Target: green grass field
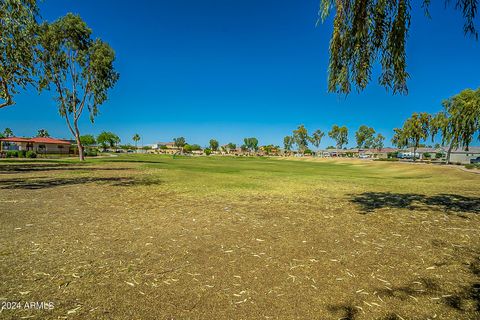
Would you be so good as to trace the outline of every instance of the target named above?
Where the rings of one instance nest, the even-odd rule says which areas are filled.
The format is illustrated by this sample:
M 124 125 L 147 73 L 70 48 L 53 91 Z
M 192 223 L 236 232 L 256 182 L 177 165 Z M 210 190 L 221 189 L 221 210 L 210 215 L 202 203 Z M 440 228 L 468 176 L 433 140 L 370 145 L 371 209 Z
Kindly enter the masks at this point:
M 380 319 L 480 319 L 480 175 L 449 167 L 368 161 L 296 160 L 261 158 L 198 157 L 165 157 L 154 155 L 123 155 L 79 163 L 72 160 L 0 160 L 0 297 L 2 303 L 39 301 L 54 302 L 53 310 L 5 309 L 0 313 L 2 319 L 36 318 L 41 319 Z

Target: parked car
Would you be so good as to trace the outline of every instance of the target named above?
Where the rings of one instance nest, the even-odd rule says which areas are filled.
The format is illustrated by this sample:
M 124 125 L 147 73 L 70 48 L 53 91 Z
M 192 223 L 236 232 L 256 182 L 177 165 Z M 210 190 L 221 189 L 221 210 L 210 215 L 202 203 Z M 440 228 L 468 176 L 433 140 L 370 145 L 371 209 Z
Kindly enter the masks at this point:
M 470 160 L 470 164 L 480 164 L 480 157 L 476 157 L 478 158 L 472 159 Z

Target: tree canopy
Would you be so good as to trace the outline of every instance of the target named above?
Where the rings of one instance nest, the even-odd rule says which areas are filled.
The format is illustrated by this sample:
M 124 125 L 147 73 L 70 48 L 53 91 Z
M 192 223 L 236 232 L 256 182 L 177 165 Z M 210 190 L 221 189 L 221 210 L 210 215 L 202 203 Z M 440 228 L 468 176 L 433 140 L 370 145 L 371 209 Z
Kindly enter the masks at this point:
M 356 141 L 358 149 L 359 148 L 372 148 L 374 142 L 375 136 L 374 138 L 375 130 L 371 127 L 369 127 L 365 125 L 361 125 L 355 134 Z
M 309 139 L 310 142 L 317 148 L 320 146 L 322 138 L 323 138 L 325 134 L 321 130 L 317 129 L 312 135 Z
M 35 69 L 35 55 L 37 40 L 37 32 L 38 26 L 36 18 L 38 14 L 38 8 L 35 0 L 2 0 L 0 3 L 0 21 L 1 25 L 0 30 L 0 108 L 14 104 L 14 95 L 18 93 L 20 89 L 25 89 L 28 84 L 34 83 Z
M 41 129 L 37 131 L 37 137 L 50 137 L 50 136 L 49 132 L 45 129 Z
M 379 60 L 381 71 L 378 80 L 381 85 L 395 93 L 408 94 L 407 82 L 409 75 L 407 69 L 406 44 L 409 34 L 412 10 L 410 0 L 321 0 L 319 14 L 323 22 L 334 8 L 333 29 L 330 44 L 330 53 L 328 85 L 328 91 L 347 94 L 355 87 L 359 91 L 363 90 L 371 80 L 375 62 Z M 464 19 L 464 33 L 471 35 L 478 39 L 478 35 L 474 22 L 477 15 L 478 0 L 456 0 L 454 8 L 462 12 Z M 431 0 L 423 0 L 423 7 L 427 15 Z M 446 6 L 450 4 L 451 0 L 444 0 Z
M 104 131 L 98 135 L 97 140 L 96 138 L 97 142 L 103 147 L 103 149 L 109 148 L 107 147 L 113 148 L 119 144 L 121 140 L 120 139 L 117 135 L 111 132 L 106 132 Z
M 70 131 L 75 138 L 79 149 L 80 160 L 84 159 L 79 127 L 78 122 L 85 108 L 89 111 L 90 119 L 93 123 L 95 117 L 98 113 L 98 108 L 107 98 L 107 91 L 114 86 L 119 77 L 113 66 L 115 54 L 112 48 L 106 43 L 98 39 L 91 39 L 92 31 L 79 16 L 70 13 L 50 24 L 46 23 L 42 24 L 40 34 L 40 44 L 42 49 L 38 55 L 43 69 L 40 78 L 40 89 L 49 89 L 52 85 L 56 93 L 55 99 L 57 103 L 60 115 L 64 118 Z
M 328 132 L 329 137 L 336 141 L 337 150 L 338 149 L 342 149 L 343 145 L 349 144 L 348 143 L 348 128 L 345 126 L 339 127 L 338 125 L 334 125 L 329 133 Z
M 213 151 L 217 151 L 219 146 L 219 142 L 217 140 L 213 139 L 212 138 L 209 142 L 210 149 Z
M 308 147 L 309 138 L 307 129 L 303 126 L 305 125 L 299 125 L 297 129 L 293 131 L 293 142 L 297 145 L 299 152 L 303 154 Z
M 89 134 L 87 135 L 82 135 L 80 138 L 82 145 L 87 146 L 92 146 L 96 144 L 96 140 L 94 136 Z

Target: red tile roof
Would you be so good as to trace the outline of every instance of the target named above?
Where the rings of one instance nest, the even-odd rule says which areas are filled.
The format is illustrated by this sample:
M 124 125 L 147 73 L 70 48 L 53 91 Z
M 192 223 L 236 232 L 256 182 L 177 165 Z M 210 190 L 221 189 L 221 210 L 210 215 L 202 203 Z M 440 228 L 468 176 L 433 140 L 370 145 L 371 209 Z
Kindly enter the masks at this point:
M 72 144 L 68 141 L 57 139 L 52 138 L 48 137 L 44 137 L 26 138 L 12 137 L 8 137 L 10 138 L 0 138 L 0 141 L 9 142 L 24 142 L 50 144 L 62 144 L 69 145 Z

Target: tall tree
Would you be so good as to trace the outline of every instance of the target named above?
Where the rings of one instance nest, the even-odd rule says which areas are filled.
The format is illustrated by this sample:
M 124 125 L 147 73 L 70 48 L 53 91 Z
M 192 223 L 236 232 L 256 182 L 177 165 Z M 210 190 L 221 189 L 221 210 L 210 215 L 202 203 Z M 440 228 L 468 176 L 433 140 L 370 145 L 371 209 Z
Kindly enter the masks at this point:
M 244 144 L 250 152 L 256 152 L 258 149 L 258 139 L 254 137 L 250 137 L 252 138 L 244 138 Z
M 358 149 L 359 148 L 368 148 L 366 149 L 372 148 L 372 146 L 374 142 L 374 138 L 375 130 L 371 127 L 365 126 L 367 125 L 361 125 L 355 134 Z
M 312 135 L 309 139 L 310 142 L 318 149 L 321 143 L 321 141 L 324 136 L 324 132 L 320 131 L 322 130 L 317 129 Z
M 374 139 L 372 144 L 372 148 L 374 148 L 380 151 L 382 150 L 384 146 L 384 142 L 385 138 L 382 134 L 378 133 L 376 137 Z
M 217 151 L 219 146 L 219 142 L 217 140 L 213 139 L 212 138 L 209 142 L 210 149 L 213 151 Z
M 226 149 L 227 153 L 229 153 L 234 150 L 235 150 L 237 146 L 236 145 L 236 144 L 231 142 L 226 145 Z
M 442 145 L 448 145 L 446 161 L 449 163 L 452 149 L 460 147 L 468 149 L 474 138 L 475 134 L 478 134 L 477 140 L 480 140 L 480 88 L 476 90 L 467 89 L 452 97 L 442 102 L 444 110 L 438 113 L 432 118 L 430 127 L 432 139 L 439 133 L 442 138 Z
M 413 147 L 413 160 L 416 161 L 416 151 L 420 146 L 421 141 L 425 140 L 428 138 L 430 130 L 430 124 L 431 116 L 426 113 L 413 113 L 411 117 L 405 121 L 402 130 L 404 137 L 408 140 L 409 144 Z
M 328 132 L 329 137 L 336 141 L 336 145 L 337 149 L 342 149 L 343 145 L 349 144 L 348 143 L 348 128 L 345 126 L 339 127 L 338 125 L 334 125 L 329 133 Z
M 3 133 L 4 137 L 9 138 L 9 137 L 13 137 L 13 131 L 9 128 L 5 128 L 4 132 Z
M 175 147 L 179 148 L 181 153 L 183 154 L 184 150 L 184 146 L 186 145 L 186 141 L 184 137 L 178 137 L 173 139 Z
M 305 125 L 299 125 L 297 129 L 293 131 L 293 140 L 296 145 L 297 145 L 298 151 L 303 155 L 305 151 L 308 147 L 309 138 L 307 129 L 303 126 Z
M 20 89 L 25 89 L 28 84 L 34 83 L 35 69 L 35 49 L 37 41 L 37 36 L 38 26 L 37 22 L 38 8 L 35 0 L 2 0 L 0 3 L 0 21 L 1 25 L 0 30 L 0 108 L 14 104 L 14 95 L 18 93 Z
M 107 100 L 107 91 L 114 86 L 119 77 L 113 66 L 115 54 L 112 48 L 106 43 L 98 39 L 93 40 L 91 36 L 92 31 L 79 16 L 70 13 L 51 24 L 44 23 L 41 28 L 40 41 L 42 47 L 40 58 L 43 70 L 40 82 L 40 89 L 54 87 L 57 95 L 55 99 L 58 103 L 59 114 L 65 119 L 70 131 L 75 138 L 79 151 L 80 160 L 84 160 L 83 146 L 80 139 L 79 120 L 85 108 L 89 111 L 91 122 L 98 113 L 98 106 Z
M 359 91 L 364 89 L 370 81 L 375 63 L 378 59 L 381 65 L 380 84 L 394 93 L 408 94 L 407 81 L 409 75 L 406 69 L 406 44 L 410 27 L 411 13 L 410 0 L 321 0 L 319 13 L 322 21 L 326 19 L 334 7 L 335 13 L 333 24 L 333 31 L 330 43 L 330 53 L 328 87 L 328 91 L 348 94 L 354 85 Z M 455 9 L 460 10 L 464 17 L 464 33 L 472 35 L 478 39 L 478 35 L 474 23 L 477 14 L 478 0 L 455 0 Z M 428 15 L 428 10 L 431 0 L 423 0 L 423 5 Z M 450 3 L 450 0 L 444 0 L 446 5 Z
M 138 146 L 137 148 L 138 142 L 139 140 L 140 142 L 141 138 L 140 136 L 137 132 L 132 138 L 133 142 L 134 140 L 135 146 L 135 150 L 138 151 Z
M 398 147 L 396 148 L 402 149 L 408 147 L 409 141 L 408 142 L 408 138 L 405 134 L 402 128 L 394 128 L 394 134 L 391 140 L 392 144 L 396 146 Z
M 290 153 L 291 150 L 294 142 L 294 140 L 292 136 L 285 136 L 283 140 L 284 146 L 285 151 L 289 153 Z
M 37 137 L 50 137 L 50 136 L 49 132 L 45 129 L 39 129 L 37 132 Z

